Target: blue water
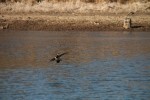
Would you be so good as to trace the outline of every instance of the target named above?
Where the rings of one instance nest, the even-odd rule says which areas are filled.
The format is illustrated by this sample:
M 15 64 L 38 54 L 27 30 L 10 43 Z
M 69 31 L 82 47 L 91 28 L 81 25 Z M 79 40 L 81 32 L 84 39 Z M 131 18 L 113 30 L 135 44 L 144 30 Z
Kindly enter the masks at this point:
M 117 32 L 113 33 L 109 32 L 27 32 L 9 32 L 5 31 L 0 33 L 0 54 L 1 58 L 0 63 L 0 100 L 149 100 L 150 96 L 150 33 L 129 33 Z M 49 59 L 54 56 L 58 52 L 64 52 L 69 51 L 68 55 L 65 55 L 62 62 L 58 64 L 54 62 L 49 62 Z

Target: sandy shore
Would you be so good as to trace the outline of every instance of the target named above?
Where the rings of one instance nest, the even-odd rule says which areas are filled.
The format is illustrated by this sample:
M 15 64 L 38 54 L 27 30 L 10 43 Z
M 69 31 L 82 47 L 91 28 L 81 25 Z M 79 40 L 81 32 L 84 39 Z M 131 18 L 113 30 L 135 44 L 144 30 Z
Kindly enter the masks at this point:
M 137 14 L 132 16 L 132 28 L 130 29 L 125 29 L 121 26 L 123 26 L 123 19 L 125 18 L 125 14 L 71 14 L 63 13 L 59 14 L 55 13 L 42 13 L 44 14 L 38 13 L 33 13 L 35 14 L 27 13 L 26 14 L 20 13 L 15 13 L 17 14 L 11 13 L 1 13 L 0 16 L 0 30 L 22 30 L 41 31 L 66 31 L 70 30 L 75 31 L 150 31 L 150 18 L 149 14 Z

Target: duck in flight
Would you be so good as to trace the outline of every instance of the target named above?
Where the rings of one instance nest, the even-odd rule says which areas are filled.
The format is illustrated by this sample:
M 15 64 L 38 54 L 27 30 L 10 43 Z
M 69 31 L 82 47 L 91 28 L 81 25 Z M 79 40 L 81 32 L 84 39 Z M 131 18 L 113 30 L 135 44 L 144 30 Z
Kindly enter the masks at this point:
M 65 55 L 66 54 L 68 53 L 66 51 L 65 53 L 59 54 L 58 54 L 53 58 L 49 60 L 52 61 L 56 61 L 58 64 L 61 60 L 62 62 L 61 56 Z

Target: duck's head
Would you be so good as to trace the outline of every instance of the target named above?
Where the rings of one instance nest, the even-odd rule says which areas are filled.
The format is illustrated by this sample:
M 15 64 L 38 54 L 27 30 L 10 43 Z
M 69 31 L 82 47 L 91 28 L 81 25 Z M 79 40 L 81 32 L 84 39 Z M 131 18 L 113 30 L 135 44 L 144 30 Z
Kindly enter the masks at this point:
M 59 53 L 57 53 L 56 57 L 59 57 Z

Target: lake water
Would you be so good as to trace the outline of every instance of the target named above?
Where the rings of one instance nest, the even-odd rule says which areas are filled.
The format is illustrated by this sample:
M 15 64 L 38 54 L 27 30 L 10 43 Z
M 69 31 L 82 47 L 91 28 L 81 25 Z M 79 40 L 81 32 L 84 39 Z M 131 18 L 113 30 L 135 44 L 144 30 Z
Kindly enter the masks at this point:
M 149 100 L 150 98 L 150 32 L 83 32 L 47 32 L 25 31 L 18 32 L 14 31 L 0 31 L 0 100 Z M 62 57 L 62 62 L 58 63 L 54 62 L 50 62 L 49 59 L 53 58 L 57 53 L 62 53 L 65 52 L 70 52 Z

